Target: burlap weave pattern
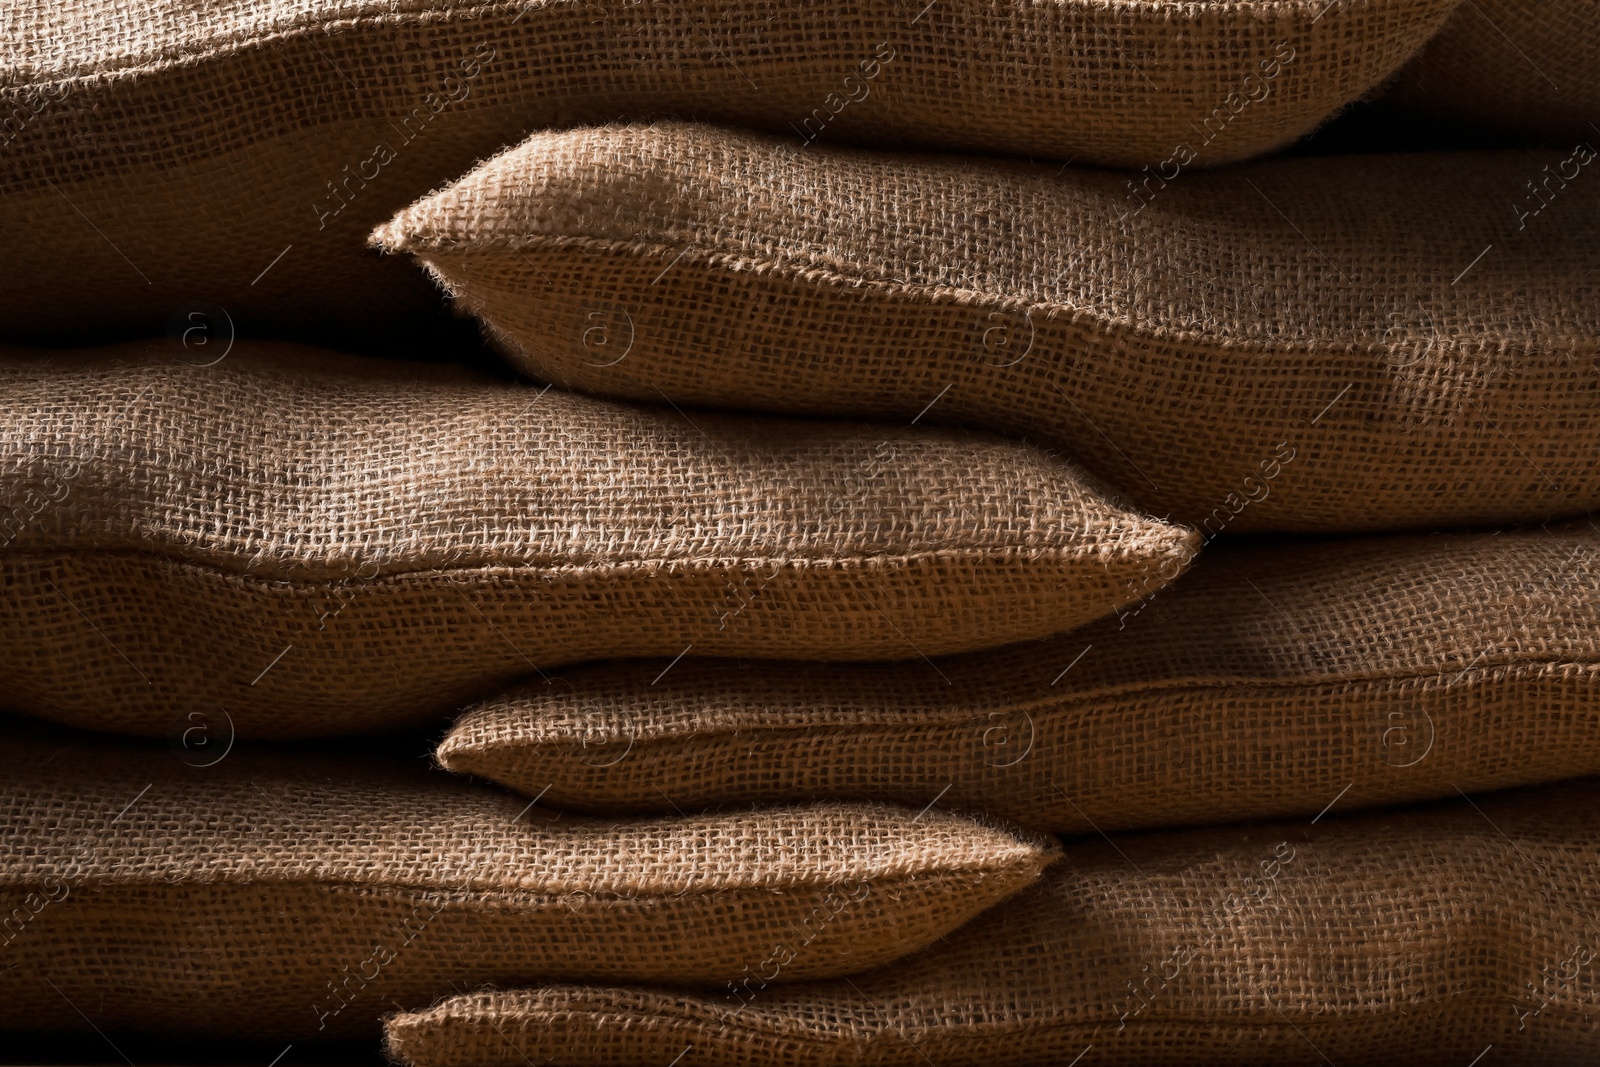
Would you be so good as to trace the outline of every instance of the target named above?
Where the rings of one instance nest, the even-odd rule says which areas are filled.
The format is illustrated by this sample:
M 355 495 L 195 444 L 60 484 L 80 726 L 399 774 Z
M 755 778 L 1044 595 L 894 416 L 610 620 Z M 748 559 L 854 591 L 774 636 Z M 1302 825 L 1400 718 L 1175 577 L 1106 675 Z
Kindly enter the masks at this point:
M 1600 143 L 1600 39 L 1600 3 L 1595 0 L 1476 0 L 1461 7 L 1423 51 L 1406 67 L 1388 99 L 1433 115 L 1556 137 L 1573 137 L 1588 144 L 1591 161 Z M 1559 181 L 1544 194 L 1559 192 L 1566 184 Z
M 757 420 L 665 408 L 639 409 L 427 367 L 242 342 L 216 366 L 196 367 L 139 346 L 27 359 L 13 352 L 0 367 L 0 499 L 6 544 L 0 551 L 0 659 L 9 707 L 78 725 L 160 735 L 179 712 L 220 706 L 244 735 L 287 736 L 349 732 L 419 722 L 558 663 L 622 655 L 683 653 L 885 659 L 995 645 L 1068 629 L 1144 596 L 1183 570 L 1198 544 L 1193 534 L 1119 508 L 1069 465 L 1024 445 L 915 427 Z
M 1402 1063 L 1462 1067 L 1491 1045 L 1498 1064 L 1590 1064 L 1597 1035 L 1600 857 L 1593 830 L 1600 813 L 1600 786 L 1587 782 L 1401 814 L 1122 837 L 1113 846 L 1093 837 L 1069 845 L 1072 859 L 1031 889 L 921 954 L 862 977 L 723 995 L 569 986 L 463 996 L 388 1022 L 389 1048 L 412 1067 L 512 1067 L 529 1062 L 567 1067 L 679 1062 L 680 1067 L 1049 1064 L 1282 1065 L 1361 1067 Z
M 1153 165 L 1192 142 L 1207 163 L 1248 156 L 1291 140 L 1389 76 L 1438 28 L 1457 0 L 1263 0 L 1205 3 L 979 0 L 852 0 L 824 5 L 738 0 L 477 3 L 442 0 L 239 0 L 197 8 L 183 0 L 23 0 L 0 11 L 0 231 L 8 235 L 9 268 L 0 278 L 0 331 L 60 339 L 63 332 L 158 330 L 185 301 L 215 301 L 248 329 L 330 327 L 404 338 L 409 312 L 427 301 L 427 287 L 398 266 L 361 255 L 364 233 L 404 205 L 533 129 L 576 122 L 672 115 L 760 127 L 796 138 L 916 144 Z
M 1316 814 L 1338 793 L 1340 811 L 1600 773 L 1600 534 L 1585 525 L 1566 530 L 1212 548 L 1181 581 L 1140 608 L 1057 638 L 986 653 L 893 665 L 757 664 L 685 659 L 658 680 L 664 661 L 592 665 L 534 681 L 467 711 L 439 747 L 441 763 L 572 807 L 602 811 L 663 811 L 801 798 L 867 798 L 991 811 L 1027 825 L 1075 833 Z
M 1466 153 L 1290 159 L 1152 181 L 1138 193 L 1125 175 L 1079 169 L 811 148 L 699 126 L 664 124 L 538 134 L 397 216 L 374 241 L 417 254 L 533 375 L 602 394 L 780 411 L 906 417 L 980 425 L 1056 444 L 1151 508 L 1214 532 L 1256 530 L 1346 531 L 1539 520 L 1600 507 L 1595 361 L 1600 355 L 1600 198 L 1568 196 L 1519 229 L 1511 205 L 1549 157 Z M 596 323 L 627 339 L 603 350 L 591 344 Z
M 6 967 L 0 971 L 0 1028 L 81 1030 L 75 1002 L 103 1029 L 206 1034 L 223 1018 L 232 1036 L 304 1037 L 376 1032 L 379 1015 L 478 984 L 563 979 L 725 983 L 761 967 L 781 941 L 792 950 L 772 981 L 852 973 L 919 948 L 1035 879 L 1059 851 L 1055 844 L 950 816 L 875 805 L 823 805 L 649 820 L 583 819 L 528 805 L 525 799 L 400 762 L 234 751 L 209 766 L 183 764 L 164 748 L 8 737 L 0 751 L 0 903 L 6 912 Z

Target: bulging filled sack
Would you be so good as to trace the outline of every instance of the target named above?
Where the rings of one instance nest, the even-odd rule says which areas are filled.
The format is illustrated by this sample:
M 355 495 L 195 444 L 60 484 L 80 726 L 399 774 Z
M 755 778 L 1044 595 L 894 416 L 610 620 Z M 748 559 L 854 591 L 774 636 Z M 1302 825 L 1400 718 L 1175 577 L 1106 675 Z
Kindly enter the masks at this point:
M 1593 830 L 1600 813 L 1600 786 L 1590 782 L 1366 817 L 1085 840 L 1039 885 L 919 954 L 864 976 L 778 989 L 743 982 L 713 992 L 567 985 L 462 995 L 388 1021 L 388 1048 L 409 1067 L 590 1067 L 677 1062 L 680 1067 L 801 1067 L 833 1065 L 976 1067 L 998 1063 L 1232 1065 L 1377 1067 L 1394 1063 L 1460 1067 L 1479 1057 L 1510 1065 L 1591 1064 L 1597 1044 L 1600 854 Z
M 0 332 L 60 341 L 62 333 L 152 332 L 196 302 L 219 306 L 242 330 L 339 330 L 347 343 L 403 342 L 430 296 L 424 283 L 402 267 L 362 254 L 363 235 L 393 212 L 533 129 L 582 122 L 675 115 L 767 129 L 804 146 L 820 140 L 916 144 L 1155 167 L 1177 157 L 1213 164 L 1266 151 L 1299 136 L 1388 77 L 1440 26 L 1458 0 L 1207 0 L 1185 4 L 998 0 L 861 0 L 803 5 L 766 0 L 494 0 L 256 0 L 209 9 L 204 20 L 177 0 L 19 0 L 0 16 L 0 231 L 7 235 L 8 268 L 0 277 Z
M 1600 141 L 1600 0 L 1478 0 L 1461 6 L 1402 73 L 1388 99 L 1407 108 L 1450 119 L 1552 138 L 1579 138 L 1583 149 L 1553 176 L 1529 175 L 1537 189 L 1517 189 L 1510 194 L 1519 202 L 1534 194 L 1534 207 L 1558 193 L 1595 159 Z
M 685 659 L 663 675 L 664 662 L 637 661 L 585 667 L 531 682 L 466 711 L 438 749 L 440 763 L 573 807 L 599 811 L 662 811 L 807 798 L 864 798 L 987 811 L 1036 827 L 1075 833 L 1317 814 L 1337 796 L 1339 811 L 1600 773 L 1600 532 L 1585 523 L 1555 530 L 1213 547 L 1178 584 L 1135 608 L 1058 638 L 984 653 L 899 664 L 781 664 Z
M 1057 445 L 1150 508 L 1215 533 L 1253 530 L 1342 532 L 1442 525 L 1531 523 L 1600 508 L 1600 387 L 1600 198 L 1566 196 L 1529 220 L 1512 213 L 1524 183 L 1560 158 L 1509 152 L 1294 158 L 1198 173 L 1180 165 L 1137 175 L 979 160 L 818 149 L 702 126 L 662 123 L 537 134 L 400 214 L 373 234 L 376 244 L 416 254 L 524 370 L 545 380 L 606 395 L 776 411 L 912 418 L 979 425 Z
M 1035 879 L 1058 852 L 1056 844 L 945 815 L 874 805 L 828 805 L 645 820 L 573 818 L 408 762 L 276 752 L 118 747 L 62 736 L 6 736 L 0 748 L 0 908 L 4 909 L 5 968 L 0 968 L 0 1027 L 8 1031 L 134 1031 L 210 1037 L 223 1018 L 230 1037 L 291 1039 L 376 1033 L 380 1016 L 485 982 L 518 983 L 551 979 L 722 984 L 758 972 L 768 982 L 849 974 L 922 947 Z
M 239 343 L 224 359 L 199 367 L 142 346 L 3 359 L 0 373 L 0 534 L 0 665 L 7 707 L 78 726 L 160 735 L 192 711 L 229 719 L 241 735 L 291 737 L 413 725 L 558 663 L 622 655 L 699 653 L 828 659 L 919 657 L 1064 631 L 1141 598 L 1184 569 L 1198 543 L 1191 532 L 1123 510 L 1072 467 L 1028 446 L 911 427 L 781 421 L 630 407 L 489 380 L 450 368 L 360 359 L 278 345 Z

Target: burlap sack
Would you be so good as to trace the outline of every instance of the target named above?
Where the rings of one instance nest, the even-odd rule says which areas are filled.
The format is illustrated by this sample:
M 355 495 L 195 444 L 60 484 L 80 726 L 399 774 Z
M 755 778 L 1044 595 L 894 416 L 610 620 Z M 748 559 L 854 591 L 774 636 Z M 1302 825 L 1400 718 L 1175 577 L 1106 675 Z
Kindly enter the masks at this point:
M 879 0 L 807 5 L 763 0 L 516 0 L 236 0 L 198 10 L 176 0 L 26 0 L 0 13 L 0 232 L 7 235 L 7 270 L 0 274 L 0 331 L 57 340 L 66 332 L 157 330 L 195 301 L 220 305 L 242 329 L 342 327 L 350 342 L 402 341 L 429 288 L 401 265 L 362 255 L 364 234 L 390 214 L 531 130 L 564 123 L 673 115 L 765 128 L 794 140 L 921 144 L 1154 166 L 1192 151 L 1206 164 L 1248 156 L 1292 140 L 1390 75 L 1439 27 L 1458 0 L 1272 0 L 1153 3 Z
M 697 653 L 826 659 L 912 658 L 1060 632 L 1141 598 L 1184 569 L 1198 542 L 1193 533 L 1121 510 L 1073 468 L 1028 446 L 928 429 L 734 418 L 665 407 L 645 410 L 483 379 L 457 370 L 362 359 L 285 346 L 240 344 L 217 364 L 197 367 L 140 346 L 0 361 L 0 534 L 0 667 L 10 708 L 84 726 L 158 735 L 193 710 L 229 717 L 240 734 L 284 738 L 414 724 L 558 663 L 616 655 Z
M 1600 903 L 1600 789 L 1593 781 L 1411 813 L 1139 836 L 1069 843 L 1072 861 L 1026 892 L 917 956 L 862 977 L 779 989 L 740 983 L 713 993 L 571 986 L 467 995 L 388 1022 L 390 1051 L 412 1067 L 577 1067 L 676 1063 L 678 1067 L 885 1065 L 959 1067 L 997 1064 L 1386 1065 L 1538 1064 L 1591 1064 L 1600 1050 L 1600 933 L 1594 918 Z
M 1254 530 L 1340 531 L 1539 520 L 1600 507 L 1600 466 L 1593 461 L 1600 414 L 1600 197 L 1567 197 L 1518 230 L 1508 199 L 1549 159 L 1521 154 L 1433 154 L 1287 160 L 1148 181 L 1097 171 L 811 148 L 698 126 L 671 124 L 538 134 L 378 229 L 376 242 L 415 253 L 528 371 L 548 381 L 613 395 L 794 412 L 887 416 L 972 423 L 1057 444 L 1154 509 L 1215 532 Z
M 1510 194 L 1519 201 L 1535 196 L 1533 207 L 1561 192 L 1596 155 L 1595 147 L 1600 145 L 1600 0 L 1476 0 L 1461 7 L 1423 51 L 1405 68 L 1389 99 L 1409 108 L 1437 116 L 1559 138 L 1576 138 L 1588 145 L 1587 160 L 1570 162 L 1558 175 L 1528 174 L 1538 191 L 1520 188 Z M 1594 197 L 1593 190 L 1568 195 Z
M 64 736 L 8 736 L 0 750 L 0 905 L 4 912 L 4 967 L 0 969 L 0 1030 L 126 1030 L 283 1039 L 376 1032 L 379 1016 L 484 982 L 583 980 L 724 983 L 757 971 L 782 981 L 854 973 L 925 945 L 1036 878 L 1058 846 L 944 814 L 870 805 L 826 805 L 649 820 L 576 819 L 402 760 L 321 757 L 297 751 L 256 754 L 99 745 Z
M 664 811 L 809 798 L 866 798 L 992 811 L 1029 826 L 1075 832 L 1316 814 L 1337 795 L 1340 810 L 1600 773 L 1600 533 L 1585 525 L 1566 530 L 1216 547 L 1182 581 L 1135 609 L 1058 638 L 987 653 L 894 665 L 753 664 L 686 658 L 657 680 L 666 662 L 644 661 L 583 668 L 535 681 L 467 711 L 438 749 L 439 762 L 572 807 L 603 811 Z

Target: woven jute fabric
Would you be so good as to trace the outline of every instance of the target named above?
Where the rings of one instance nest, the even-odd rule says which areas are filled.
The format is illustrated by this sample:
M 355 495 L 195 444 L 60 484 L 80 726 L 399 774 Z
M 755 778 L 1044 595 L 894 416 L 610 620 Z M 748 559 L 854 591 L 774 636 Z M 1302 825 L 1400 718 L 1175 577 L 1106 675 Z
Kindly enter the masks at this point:
M 1406 107 L 1447 118 L 1555 137 L 1574 137 L 1591 146 L 1588 155 L 1593 160 L 1600 137 L 1600 3 L 1595 0 L 1476 0 L 1462 6 L 1404 71 L 1388 98 Z M 1576 176 L 1569 171 L 1561 182 L 1539 192 L 1547 198 Z M 1540 184 L 1545 175 L 1529 176 Z
M 1341 810 L 1600 774 L 1600 533 L 1583 524 L 1560 530 L 1213 547 L 1179 583 L 1134 609 L 1058 638 L 992 652 L 901 664 L 772 664 L 686 658 L 663 676 L 664 660 L 588 666 L 529 683 L 466 711 L 438 749 L 439 762 L 572 807 L 601 811 L 666 811 L 806 798 L 864 798 L 998 813 L 1025 825 L 1074 833 L 1316 814 L 1337 794 Z
M 1492 1046 L 1493 1063 L 1539 1065 L 1592 1063 L 1600 1041 L 1600 933 L 1594 918 L 1600 903 L 1600 787 L 1591 781 L 1492 799 L 1483 797 L 1417 812 L 1078 841 L 1046 880 L 928 950 L 866 976 L 779 989 L 745 986 L 709 993 L 571 986 L 470 994 L 388 1022 L 389 1049 L 413 1067 L 515 1067 L 529 1062 L 569 1067 L 678 1062 L 679 1067 L 884 1065 L 960 1067 L 1005 1063 L 1300 1065 L 1359 1067 L 1400 1063 L 1463 1067 Z
M 841 804 L 641 820 L 573 818 L 411 761 L 237 750 L 221 753 L 84 742 L 65 735 L 6 737 L 0 749 L 0 907 L 4 908 L 5 967 L 0 970 L 0 1029 L 41 1030 L 134 1030 L 214 1036 L 220 1019 L 231 1036 L 286 1038 L 377 1032 L 380 1016 L 480 984 L 560 980 L 727 983 L 757 971 L 773 982 L 850 974 L 918 949 L 1034 880 L 1059 851 L 1057 844 L 941 813 Z
M 1250 530 L 1346 531 L 1541 520 L 1600 507 L 1600 395 L 1592 376 L 1600 348 L 1600 197 L 1565 195 L 1529 220 L 1512 211 L 1524 185 L 1560 158 L 1506 152 L 1300 158 L 1199 173 L 1172 168 L 1139 176 L 978 160 L 811 148 L 702 126 L 663 123 L 538 134 L 397 216 L 373 235 L 380 245 L 416 253 L 524 369 L 546 380 L 609 395 L 793 412 L 886 416 L 975 424 L 1056 444 L 1153 509 L 1217 533 Z
M 288 737 L 416 724 L 560 662 L 638 654 L 889 659 L 997 645 L 1063 631 L 1139 599 L 1182 571 L 1199 543 L 1194 533 L 1123 510 L 1071 466 L 1027 445 L 916 427 L 737 418 L 664 407 L 645 409 L 486 379 L 452 368 L 363 359 L 285 345 L 240 343 L 215 365 L 194 366 L 153 345 L 27 357 L 12 351 L 0 365 L 0 533 L 0 664 L 7 707 L 76 725 L 158 735 L 191 710 L 228 714 L 241 735 Z
M 1153 166 L 1188 148 L 1208 163 L 1245 157 L 1291 140 L 1388 77 L 1440 26 L 1458 0 L 1209 0 L 1199 3 L 987 0 L 858 0 L 814 5 L 762 0 L 452 2 L 448 0 L 234 0 L 197 9 L 179 0 L 21 0 L 0 11 L 0 225 L 7 238 L 7 269 L 0 278 L 0 330 L 58 339 L 65 331 L 159 329 L 190 302 L 214 302 L 245 328 L 327 329 L 404 339 L 409 308 L 428 302 L 427 284 L 399 265 L 361 254 L 364 233 L 398 209 L 534 129 L 564 124 L 673 115 L 763 128 L 794 139 L 905 143 Z

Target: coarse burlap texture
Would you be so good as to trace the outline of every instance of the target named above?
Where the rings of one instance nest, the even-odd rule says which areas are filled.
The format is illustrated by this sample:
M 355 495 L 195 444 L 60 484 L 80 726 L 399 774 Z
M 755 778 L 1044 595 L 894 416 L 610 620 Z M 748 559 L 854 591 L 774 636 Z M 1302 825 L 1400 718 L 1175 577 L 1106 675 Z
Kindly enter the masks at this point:
M 1410 813 L 1157 834 L 1070 843 L 1071 860 L 1028 891 L 916 956 L 858 978 L 778 989 L 751 984 L 710 992 L 568 986 L 464 995 L 388 1022 L 390 1051 L 412 1067 L 603 1067 L 677 1062 L 678 1067 L 834 1067 L 841 1064 L 958 1067 L 1018 1064 L 1375 1067 L 1397 1063 L 1465 1067 L 1492 1044 L 1494 1064 L 1591 1065 L 1600 1046 L 1600 934 L 1594 919 L 1600 903 L 1600 789 L 1593 781 Z
M 559 980 L 726 983 L 755 969 L 783 981 L 853 973 L 920 948 L 1037 878 L 1059 846 L 947 815 L 874 805 L 826 805 L 647 820 L 577 819 L 403 760 L 155 747 L 7 736 L 0 752 L 0 908 L 5 909 L 5 967 L 0 969 L 0 1030 L 87 1030 L 78 1008 L 99 1028 L 197 1036 L 266 1037 L 281 1039 L 376 1033 L 381 1015 L 480 984 Z M 777 945 L 785 950 L 781 968 L 767 964 Z
M 1600 145 L 1600 0 L 1475 0 L 1460 7 L 1436 36 L 1404 70 L 1388 99 L 1414 110 L 1445 118 L 1556 138 L 1573 136 L 1592 146 Z M 1563 187 L 1559 183 L 1540 192 L 1543 200 Z M 1510 195 L 1521 200 L 1525 191 L 1518 189 Z M 1540 183 L 1543 174 L 1528 177 Z
M 416 725 L 557 663 L 640 654 L 876 659 L 931 655 L 1061 632 L 1141 598 L 1181 571 L 1198 547 L 1194 533 L 1122 510 L 1069 465 L 1026 445 L 921 428 L 737 418 L 665 408 L 642 409 L 486 379 L 461 371 L 243 341 L 214 366 L 186 365 L 158 346 L 131 346 L 0 360 L 0 585 L 0 665 L 7 707 L 75 725 L 159 735 L 190 711 L 226 712 L 241 735 L 291 737 Z
M 1600 773 L 1600 533 L 1585 524 L 1563 530 L 1213 547 L 1178 584 L 1138 608 L 1058 638 L 981 654 L 896 664 L 749 664 L 687 657 L 657 680 L 666 662 L 628 662 L 582 668 L 519 687 L 464 714 L 437 751 L 441 763 L 571 807 L 600 811 L 663 811 L 805 799 L 875 799 L 997 813 L 1027 826 L 1077 833 L 1316 814 L 1338 793 L 1340 811 Z
M 1442 23 L 1458 0 L 1280 0 L 1106 3 L 1101 0 L 856 0 L 818 5 L 759 0 L 453 2 L 449 0 L 232 0 L 198 9 L 186 0 L 20 0 L 0 12 L 0 231 L 7 235 L 7 270 L 0 277 L 0 332 L 58 341 L 67 333 L 152 332 L 197 301 L 219 305 L 242 330 L 340 330 L 352 343 L 403 342 L 417 312 L 436 302 L 425 283 L 401 265 L 362 255 L 365 233 L 400 208 L 532 130 L 554 125 L 673 115 L 764 128 L 795 140 L 890 142 L 1149 166 L 1192 152 L 1202 164 L 1241 158 L 1290 141 L 1390 76 Z
M 1290 159 L 1162 179 L 1016 163 L 808 148 L 700 125 L 611 126 L 535 136 L 400 214 L 373 235 L 386 248 L 416 253 L 525 370 L 545 380 L 610 395 L 741 408 L 978 424 L 1058 445 L 1152 509 L 1215 532 L 1252 530 L 1347 531 L 1532 521 L 1599 508 L 1600 197 L 1567 196 L 1520 229 L 1509 204 L 1549 160 L 1544 155 L 1449 153 Z

